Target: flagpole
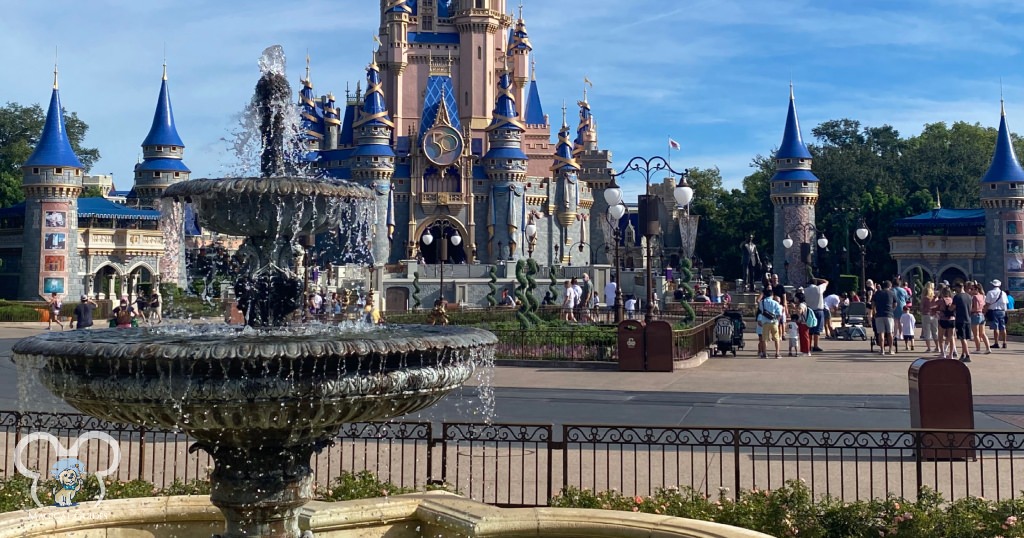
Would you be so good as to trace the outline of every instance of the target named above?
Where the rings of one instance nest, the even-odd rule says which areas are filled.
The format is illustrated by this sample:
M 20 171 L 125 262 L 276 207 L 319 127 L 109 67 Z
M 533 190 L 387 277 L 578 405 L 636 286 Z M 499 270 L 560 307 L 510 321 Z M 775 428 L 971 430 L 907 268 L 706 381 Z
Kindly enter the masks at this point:
M 671 166 L 671 159 L 672 151 L 671 136 L 669 135 L 667 140 L 668 146 L 668 164 L 670 168 Z

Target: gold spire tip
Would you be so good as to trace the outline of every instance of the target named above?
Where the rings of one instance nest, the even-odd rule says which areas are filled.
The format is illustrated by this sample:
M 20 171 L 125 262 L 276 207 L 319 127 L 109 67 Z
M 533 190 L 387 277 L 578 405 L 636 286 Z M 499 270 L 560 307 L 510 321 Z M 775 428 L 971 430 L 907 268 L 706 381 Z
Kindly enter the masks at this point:
M 58 89 L 58 49 L 55 45 L 55 53 L 54 74 L 53 89 L 56 90 Z
M 163 63 L 162 70 L 162 80 L 166 81 L 167 79 L 167 67 L 166 58 Z
M 790 99 L 793 100 L 794 98 L 794 87 L 792 79 L 791 78 L 789 85 L 790 95 Z
M 531 54 L 531 63 L 530 67 L 531 75 L 531 79 L 532 81 L 536 81 L 536 61 L 532 53 Z
M 308 49 L 307 50 L 305 60 L 306 60 L 305 73 L 305 80 L 308 82 L 310 79 L 310 68 L 311 60 L 310 55 Z

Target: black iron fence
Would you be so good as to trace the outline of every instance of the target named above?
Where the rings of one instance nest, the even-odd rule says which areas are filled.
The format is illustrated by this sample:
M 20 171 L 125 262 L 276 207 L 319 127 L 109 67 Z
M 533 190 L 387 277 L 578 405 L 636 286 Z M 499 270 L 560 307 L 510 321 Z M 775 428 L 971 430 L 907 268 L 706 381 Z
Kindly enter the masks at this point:
M 647 495 L 662 487 L 690 487 L 711 495 L 734 495 L 742 489 L 774 489 L 789 480 L 804 480 L 815 495 L 851 500 L 882 497 L 890 493 L 911 499 L 927 486 L 950 500 L 970 495 L 992 499 L 1017 498 L 1024 486 L 1024 436 L 1021 432 L 973 431 L 658 427 L 587 425 L 509 424 L 397 422 L 349 424 L 338 433 L 334 444 L 313 458 L 316 485 L 325 487 L 342 472 L 370 471 L 398 486 L 417 489 L 441 482 L 474 499 L 502 506 L 544 506 L 564 486 L 604 490 L 615 489 L 629 495 Z M 182 433 L 113 424 L 82 415 L 0 412 L 0 449 L 5 452 L 4 478 L 16 474 L 14 459 L 18 442 L 33 432 L 49 432 L 67 446 L 85 431 L 98 430 L 113 436 L 122 455 L 115 477 L 120 480 L 143 479 L 162 487 L 173 482 L 207 478 L 213 462 L 204 451 L 189 452 L 190 439 Z M 23 461 L 30 469 L 47 470 L 56 460 L 56 452 L 45 443 L 33 442 L 22 453 Z M 114 448 L 92 442 L 79 455 L 89 470 L 103 469 L 111 463 Z

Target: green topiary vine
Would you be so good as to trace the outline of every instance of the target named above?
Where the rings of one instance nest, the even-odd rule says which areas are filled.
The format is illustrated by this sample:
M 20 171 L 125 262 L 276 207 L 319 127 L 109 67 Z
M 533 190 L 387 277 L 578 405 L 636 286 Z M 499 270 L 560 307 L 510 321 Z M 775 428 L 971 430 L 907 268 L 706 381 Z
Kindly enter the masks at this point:
M 497 273 L 496 266 L 491 265 L 489 271 L 489 280 L 488 284 L 490 291 L 486 297 L 488 303 L 491 307 L 498 305 L 497 294 L 497 288 L 496 284 L 497 280 Z
M 557 274 L 558 266 L 552 264 L 549 271 L 550 283 L 549 281 L 548 291 L 551 295 L 554 304 L 559 304 L 559 294 L 557 286 L 558 281 L 557 278 Z
M 519 302 L 519 307 L 516 314 L 516 317 L 522 328 L 528 328 L 532 326 L 530 318 L 527 314 L 529 310 L 529 303 L 525 293 L 528 283 L 525 273 L 527 269 L 527 261 L 523 259 L 519 259 L 516 265 L 515 273 L 517 284 L 514 292 L 515 296 Z
M 920 267 L 915 268 L 914 274 L 912 282 L 912 288 L 914 297 L 920 297 L 923 291 L 924 284 L 922 271 Z
M 540 303 L 536 296 L 535 291 L 537 287 L 536 281 L 534 277 L 539 271 L 539 267 L 537 263 L 534 259 L 530 258 L 527 262 L 527 271 L 526 275 L 527 281 L 526 298 L 528 302 L 528 316 L 532 323 L 536 324 L 542 321 L 536 313 L 539 308 Z
M 693 277 L 692 266 L 689 259 L 684 258 L 680 262 L 679 272 L 680 276 L 680 282 L 679 286 L 684 292 L 684 299 L 682 303 L 688 321 L 692 321 L 696 319 L 696 313 L 689 302 L 685 298 L 694 296 L 694 289 L 690 283 Z
M 419 271 L 413 273 L 414 278 L 412 284 L 413 288 L 413 292 L 412 297 L 414 303 L 412 308 L 419 308 L 421 305 L 421 301 L 419 295 L 420 291 L 419 282 Z

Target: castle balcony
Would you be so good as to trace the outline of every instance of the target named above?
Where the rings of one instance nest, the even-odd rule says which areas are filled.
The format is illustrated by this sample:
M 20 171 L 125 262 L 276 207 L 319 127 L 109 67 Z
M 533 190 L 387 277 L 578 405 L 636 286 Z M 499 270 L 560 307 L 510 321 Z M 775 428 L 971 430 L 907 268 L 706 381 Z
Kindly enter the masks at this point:
M 471 201 L 472 197 L 461 192 L 425 192 L 419 194 L 419 201 L 424 210 L 429 212 L 438 206 L 456 207 L 467 206 Z
M 924 259 L 933 260 L 956 259 L 960 260 L 969 259 L 985 259 L 985 236 L 954 236 L 916 235 L 914 236 L 894 236 L 889 238 L 890 248 L 890 254 L 893 259 Z
M 90 254 L 141 255 L 161 255 L 165 249 L 163 233 L 159 230 L 127 229 L 97 229 L 89 228 L 79 230 L 78 249 L 82 251 L 88 250 Z

